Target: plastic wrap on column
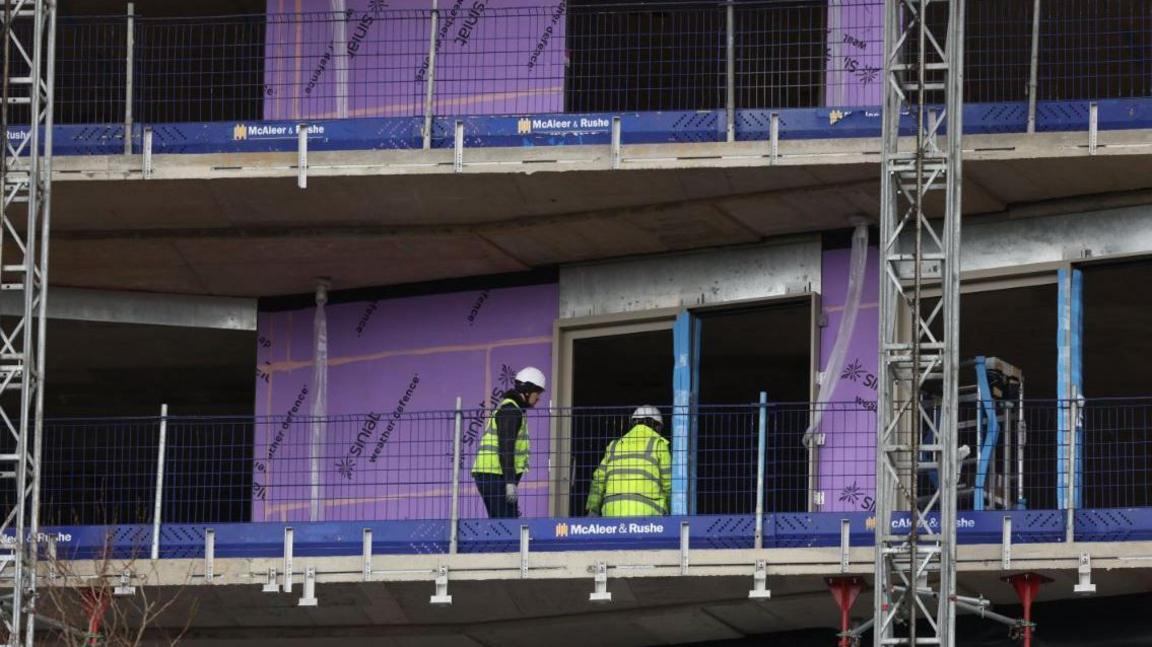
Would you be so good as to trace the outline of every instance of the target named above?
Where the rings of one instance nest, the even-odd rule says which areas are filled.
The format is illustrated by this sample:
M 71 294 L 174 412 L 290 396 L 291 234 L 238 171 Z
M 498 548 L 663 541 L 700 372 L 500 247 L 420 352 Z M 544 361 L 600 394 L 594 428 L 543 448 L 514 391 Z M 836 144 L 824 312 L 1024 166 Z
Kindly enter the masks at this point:
M 321 464 L 323 445 L 323 435 L 327 410 L 328 354 L 328 342 L 326 308 L 329 283 L 321 279 L 316 288 L 316 307 L 314 323 L 314 348 L 313 397 L 311 414 L 310 463 L 311 481 L 310 520 L 317 521 L 322 520 Z
M 858 224 L 853 233 L 847 292 L 843 313 L 837 333 L 836 339 L 824 370 L 810 426 L 805 433 L 804 439 L 807 446 L 812 436 L 819 430 L 825 407 L 833 398 L 837 383 L 835 379 L 842 371 L 855 326 L 861 300 L 868 256 L 868 229 L 866 224 Z

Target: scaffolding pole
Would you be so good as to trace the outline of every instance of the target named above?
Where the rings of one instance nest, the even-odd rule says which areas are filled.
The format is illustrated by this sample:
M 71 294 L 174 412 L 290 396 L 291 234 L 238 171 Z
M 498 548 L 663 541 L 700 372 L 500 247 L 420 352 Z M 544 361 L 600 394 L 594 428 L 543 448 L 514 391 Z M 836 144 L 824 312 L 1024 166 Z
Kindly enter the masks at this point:
M 1 613 L 10 646 L 34 644 L 40 455 L 42 445 L 46 291 L 48 280 L 48 260 L 55 38 L 55 0 L 3 0 L 0 19 L 4 42 L 0 130 L 4 138 L 4 149 L 0 159 L 0 186 L 4 192 L 0 206 L 0 290 L 21 293 L 23 306 L 19 315 L 0 320 L 0 469 L 4 489 L 10 492 L 0 526 L 0 533 L 7 537 L 0 548 L 0 581 L 12 588 L 10 604 Z
M 959 309 L 959 241 L 961 210 L 961 125 L 964 0 L 887 0 L 884 23 L 885 79 L 880 246 L 883 263 L 880 300 L 880 342 L 876 468 L 876 576 L 874 584 L 874 645 L 937 645 L 951 647 L 955 644 L 957 458 L 957 352 Z M 927 212 L 928 195 L 944 191 L 942 212 Z M 915 136 L 900 138 L 903 114 L 914 124 Z M 921 466 L 939 465 L 939 479 L 931 480 Z M 939 289 L 940 300 L 928 300 L 925 290 Z

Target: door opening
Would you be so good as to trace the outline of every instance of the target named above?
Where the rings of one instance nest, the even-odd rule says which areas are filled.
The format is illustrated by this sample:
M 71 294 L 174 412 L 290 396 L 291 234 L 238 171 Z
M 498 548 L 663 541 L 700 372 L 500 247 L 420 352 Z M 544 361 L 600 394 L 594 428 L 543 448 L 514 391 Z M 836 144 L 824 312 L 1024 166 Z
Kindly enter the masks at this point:
M 765 509 L 769 511 L 802 511 L 807 509 L 808 453 L 801 441 L 808 422 L 808 401 L 811 393 L 812 303 L 807 299 L 698 313 L 700 329 L 699 404 L 695 500 L 697 514 L 747 514 L 755 511 L 759 424 L 758 408 L 747 406 L 758 401 L 760 392 L 766 392 L 769 403 L 792 403 L 771 408 L 767 417 L 765 467 Z
M 673 330 L 667 329 L 606 336 L 573 339 L 571 449 L 569 505 L 572 515 L 583 515 L 593 472 L 599 463 L 608 443 L 626 433 L 632 407 L 643 404 L 651 404 L 661 408 L 665 422 L 664 437 L 669 437 L 671 427 L 669 405 L 672 399 L 673 355 Z

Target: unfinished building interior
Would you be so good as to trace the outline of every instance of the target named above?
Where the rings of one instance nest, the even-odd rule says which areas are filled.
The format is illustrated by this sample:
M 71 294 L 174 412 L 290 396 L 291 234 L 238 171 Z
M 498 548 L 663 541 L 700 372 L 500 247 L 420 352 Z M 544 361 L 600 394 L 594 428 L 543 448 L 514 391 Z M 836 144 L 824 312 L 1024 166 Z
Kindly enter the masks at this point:
M 931 430 L 955 423 L 957 597 L 980 611 L 995 603 L 1016 632 L 1031 635 L 1030 603 L 1062 601 L 1094 591 L 1134 606 L 1146 601 L 1142 555 L 1152 548 L 1152 340 L 1152 179 L 1152 83 L 1147 0 L 967 0 L 962 83 L 923 86 L 924 121 L 910 105 L 886 114 L 884 0 L 773 0 L 721 3 L 491 2 L 219 0 L 190 6 L 102 1 L 60 4 L 54 53 L 53 114 L 17 107 L 6 113 L 7 178 L 24 191 L 23 164 L 50 159 L 51 272 L 15 262 L 36 212 L 5 203 L 0 410 L 0 456 L 28 486 L 0 490 L 9 515 L 0 584 L 15 559 L 38 559 L 39 586 L 73 587 L 101 607 L 153 586 L 163 596 L 191 587 L 209 610 L 192 622 L 190 645 L 339 640 L 344 644 L 586 644 L 590 638 L 624 646 L 712 641 L 819 627 L 822 638 L 861 639 L 885 591 L 875 542 L 935 533 L 942 512 L 912 516 L 948 479 Z M 925 196 L 922 243 L 945 245 L 932 228 L 962 220 L 957 256 L 889 247 L 893 211 L 880 179 L 893 179 L 891 145 L 916 141 L 958 165 L 954 188 Z M 588 503 L 643 404 L 663 441 L 644 451 L 664 514 L 601 517 Z M 495 514 L 482 453 L 493 450 L 496 416 L 525 366 L 540 369 L 548 387 L 523 417 L 501 493 L 515 515 Z M 915 399 L 893 390 L 891 330 L 917 357 L 957 350 L 955 421 L 946 386 L 917 384 Z M 886 428 L 907 434 L 911 492 L 897 511 L 884 507 Z M 923 29 L 948 31 L 951 1 L 924 3 Z M 963 141 L 950 139 L 945 98 L 963 93 Z M 919 422 L 885 427 L 901 403 L 923 410 Z M 959 314 L 914 320 L 948 301 L 954 278 Z M 45 548 L 29 554 L 17 528 L 43 531 Z M 41 370 L 22 344 L 46 338 Z M 15 148 L 43 143 L 51 131 L 54 151 L 37 156 Z M 65 625 L 53 613 L 12 626 Z M 889 298 L 914 282 L 917 301 Z M 147 640 L 180 625 L 166 616 Z

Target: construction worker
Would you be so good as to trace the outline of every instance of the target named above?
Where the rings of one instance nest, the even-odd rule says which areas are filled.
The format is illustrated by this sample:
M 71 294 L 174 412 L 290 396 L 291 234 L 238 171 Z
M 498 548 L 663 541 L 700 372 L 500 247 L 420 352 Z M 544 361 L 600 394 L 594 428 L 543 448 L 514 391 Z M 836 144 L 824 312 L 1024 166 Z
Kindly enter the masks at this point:
M 529 469 L 530 441 L 524 410 L 537 404 L 546 386 L 545 375 L 536 367 L 525 367 L 516 374 L 513 389 L 508 390 L 487 423 L 471 471 L 490 518 L 519 518 L 518 485 L 523 475 Z
M 665 515 L 669 511 L 671 492 L 671 455 L 668 441 L 661 436 L 664 420 L 655 406 L 644 405 L 636 409 L 630 419 L 632 426 L 625 435 L 609 444 L 599 467 L 595 470 L 586 508 L 589 516 L 623 517 Z

